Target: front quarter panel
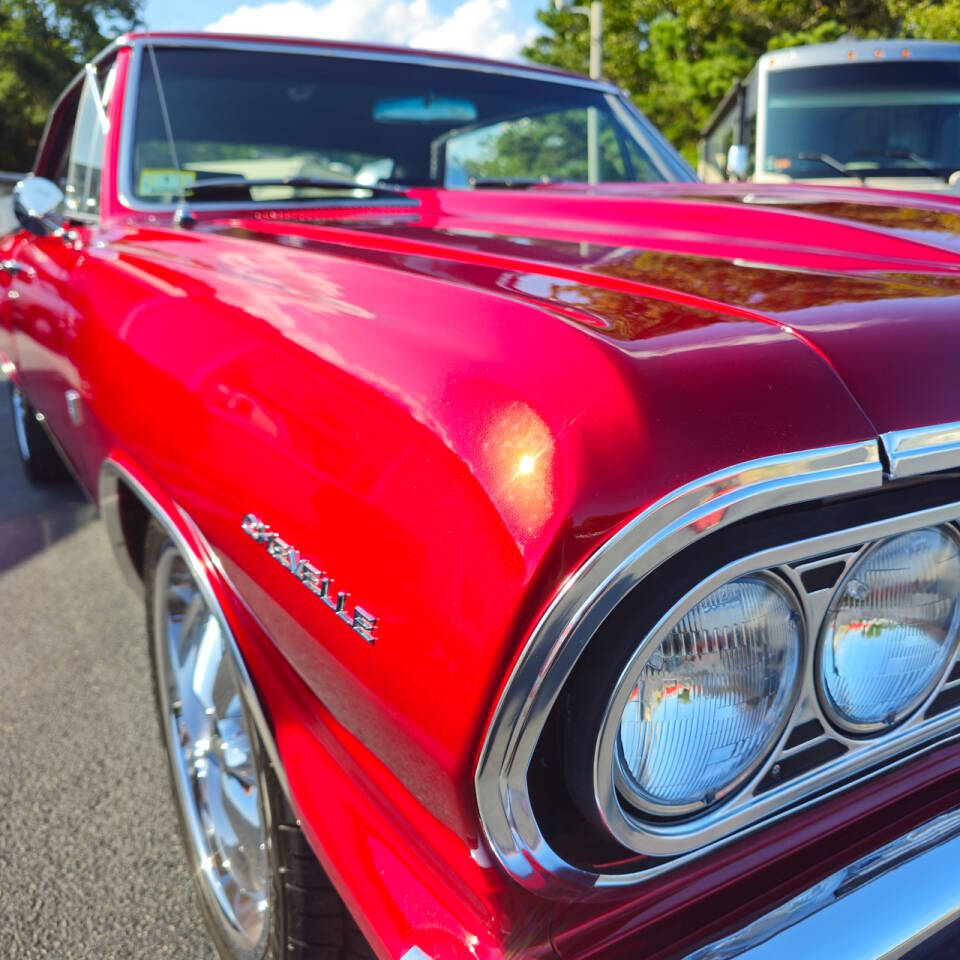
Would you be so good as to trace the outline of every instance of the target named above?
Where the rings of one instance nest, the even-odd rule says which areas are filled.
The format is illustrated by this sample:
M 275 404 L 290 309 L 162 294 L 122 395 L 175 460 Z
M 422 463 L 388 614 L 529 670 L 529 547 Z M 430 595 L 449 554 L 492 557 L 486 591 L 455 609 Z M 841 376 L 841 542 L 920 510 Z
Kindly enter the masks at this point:
M 545 944 L 547 906 L 504 880 L 481 841 L 471 781 L 484 727 L 525 634 L 569 572 L 642 508 L 676 486 L 741 460 L 871 438 L 873 432 L 827 364 L 787 329 L 673 304 L 629 304 L 612 294 L 608 306 L 649 310 L 641 335 L 628 341 L 607 335 L 527 295 L 506 295 L 479 276 L 413 257 L 358 260 L 345 251 L 302 251 L 295 243 L 124 225 L 99 236 L 75 292 L 83 317 L 77 341 L 103 452 L 119 447 L 200 529 L 242 615 L 251 619 L 239 640 L 277 728 L 278 745 L 303 822 L 331 872 L 388 956 L 413 929 L 455 930 L 504 957 Z M 359 894 L 389 870 L 354 812 L 352 830 L 323 823 L 333 775 L 321 758 L 335 744 L 370 807 L 405 825 L 426 876 L 405 903 L 388 907 L 381 884 L 368 900 Z M 252 513 L 331 580 L 330 589 L 379 618 L 373 644 L 367 642 L 241 527 Z M 267 682 L 273 669 L 292 669 L 289 683 Z

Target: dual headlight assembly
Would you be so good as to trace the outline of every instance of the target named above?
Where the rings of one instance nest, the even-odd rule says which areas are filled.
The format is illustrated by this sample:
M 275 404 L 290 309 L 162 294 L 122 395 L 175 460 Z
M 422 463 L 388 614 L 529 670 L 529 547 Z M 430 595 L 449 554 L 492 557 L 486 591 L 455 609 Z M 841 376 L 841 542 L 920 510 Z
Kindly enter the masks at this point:
M 613 739 L 612 772 L 618 793 L 643 816 L 656 818 L 692 816 L 730 798 L 754 773 L 781 737 L 796 704 L 805 671 L 810 669 L 823 716 L 845 737 L 878 737 L 913 714 L 931 695 L 955 658 L 960 606 L 960 539 L 952 527 L 937 525 L 877 541 L 862 552 L 835 587 L 810 659 L 806 654 L 806 625 L 801 606 L 789 585 L 772 572 L 753 573 L 725 583 L 690 608 L 663 638 L 644 647 L 623 676 L 609 703 L 600 739 Z

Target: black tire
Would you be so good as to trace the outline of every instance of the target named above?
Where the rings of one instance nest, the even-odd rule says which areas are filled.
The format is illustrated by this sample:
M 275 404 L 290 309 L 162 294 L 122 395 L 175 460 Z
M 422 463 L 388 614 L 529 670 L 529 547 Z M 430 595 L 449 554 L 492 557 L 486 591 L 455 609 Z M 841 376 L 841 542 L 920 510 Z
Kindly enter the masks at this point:
M 215 915 L 201 885 L 205 882 L 197 869 L 192 870 L 206 926 L 213 942 L 224 960 L 376 960 L 375 956 L 309 845 L 297 821 L 249 712 L 245 710 L 261 801 L 261 812 L 267 835 L 267 857 L 270 873 L 268 902 L 269 929 L 263 949 L 253 957 L 249 952 L 238 953 L 230 944 L 221 930 L 222 919 Z M 149 645 L 155 696 L 162 727 L 167 723 L 159 686 L 159 668 L 154 640 L 155 576 L 159 557 L 173 546 L 171 539 L 158 523 L 151 519 L 147 527 L 144 549 L 144 569 Z M 186 854 L 192 864 L 192 851 L 187 816 L 180 799 L 171 756 L 171 784 Z M 161 732 L 161 738 L 167 750 L 167 737 Z
M 69 479 L 70 475 L 56 448 L 38 418 L 37 413 L 20 390 L 10 380 L 9 385 L 11 410 L 17 450 L 26 475 L 31 484 L 38 486 L 63 482 Z

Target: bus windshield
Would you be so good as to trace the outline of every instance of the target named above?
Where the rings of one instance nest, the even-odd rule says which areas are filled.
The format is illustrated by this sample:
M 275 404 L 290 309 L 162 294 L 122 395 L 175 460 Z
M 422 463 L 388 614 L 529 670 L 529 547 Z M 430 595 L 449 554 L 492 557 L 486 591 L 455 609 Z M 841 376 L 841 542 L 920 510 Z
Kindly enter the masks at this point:
M 945 180 L 960 167 L 960 62 L 903 61 L 832 65 L 773 71 L 769 74 L 765 146 L 762 162 L 764 172 L 788 175 L 792 178 L 854 177 L 937 177 Z

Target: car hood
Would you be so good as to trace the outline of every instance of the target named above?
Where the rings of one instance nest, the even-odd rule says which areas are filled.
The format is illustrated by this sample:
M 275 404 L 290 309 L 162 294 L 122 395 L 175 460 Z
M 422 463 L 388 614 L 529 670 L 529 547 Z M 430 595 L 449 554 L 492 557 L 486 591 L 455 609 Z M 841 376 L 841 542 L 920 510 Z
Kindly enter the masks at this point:
M 613 344 L 634 348 L 668 328 L 697 328 L 707 315 L 774 325 L 800 339 L 833 369 L 878 432 L 960 420 L 960 203 L 940 197 L 859 189 L 685 185 L 518 191 L 423 191 L 416 208 L 359 212 L 333 219 L 316 219 L 316 213 L 271 211 L 241 220 L 220 221 L 211 229 L 249 238 L 377 262 L 549 307 L 558 316 Z
M 678 186 L 623 191 L 434 192 L 341 213 L 273 208 L 201 214 L 192 229 L 127 220 L 84 249 L 91 265 L 110 276 L 111 298 L 90 298 L 91 315 L 118 302 L 118 351 L 96 358 L 105 395 L 97 401 L 119 436 L 157 436 L 172 498 L 205 530 L 225 569 L 316 695 L 435 812 L 468 825 L 475 815 L 474 798 L 441 786 L 469 781 L 483 722 L 524 636 L 565 580 L 639 512 L 685 489 L 712 492 L 778 475 L 769 457 L 830 447 L 815 463 L 842 466 L 858 481 L 880 482 L 874 439 L 886 430 L 960 420 L 957 376 L 960 208 L 931 199 L 794 189 L 756 193 Z M 371 658 L 361 643 L 318 645 L 332 622 L 289 573 L 261 582 L 262 566 L 248 567 L 250 544 L 238 520 L 252 511 L 330 569 L 382 618 L 384 640 Z M 140 394 L 164 397 L 163 404 L 129 404 L 113 370 L 144 370 Z M 425 699 L 412 681 L 426 635 L 427 656 L 445 680 Z M 201 426 L 172 431 L 172 420 Z M 723 513 L 702 518 L 706 531 Z M 790 459 L 802 471 L 812 458 Z

